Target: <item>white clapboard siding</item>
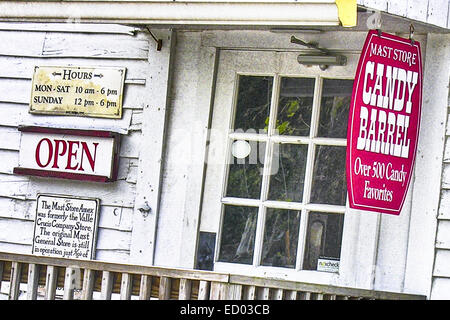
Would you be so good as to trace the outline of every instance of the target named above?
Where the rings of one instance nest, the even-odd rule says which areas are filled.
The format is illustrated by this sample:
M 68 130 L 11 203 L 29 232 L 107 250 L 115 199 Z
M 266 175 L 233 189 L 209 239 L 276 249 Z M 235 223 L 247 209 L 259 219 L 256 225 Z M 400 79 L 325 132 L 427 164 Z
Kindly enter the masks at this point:
M 142 84 L 142 80 L 146 80 L 149 71 L 148 66 L 148 62 L 144 60 L 134 60 L 124 59 L 119 61 L 114 59 L 82 58 L 69 58 L 47 57 L 43 58 L 23 57 L 18 58 L 13 56 L 0 56 L 0 64 L 3 68 L 0 68 L 0 78 L 13 78 L 31 80 L 32 78 L 34 67 L 42 65 L 43 66 L 82 66 L 86 67 L 91 66 L 116 67 L 120 66 L 126 68 L 125 83 L 135 83 L 140 80 L 138 84 Z
M 0 242 L 20 244 L 23 245 L 32 245 L 34 226 L 34 221 L 17 219 L 8 219 L 0 218 Z M 102 250 L 129 250 L 131 241 L 131 232 L 127 231 L 123 231 L 104 228 L 99 228 L 97 234 L 97 249 Z
M 120 206 L 100 205 L 99 220 L 98 224 L 99 228 L 111 229 L 121 231 L 132 231 L 132 216 L 133 210 L 130 208 L 125 208 Z M 0 198 L 0 219 L 12 218 L 13 219 L 34 221 L 36 210 L 36 203 L 35 199 L 18 200 L 16 199 Z
M 449 2 L 445 0 L 370 0 L 358 0 L 357 3 L 366 7 L 382 11 L 420 21 L 435 25 L 444 28 L 449 28 Z
M 28 105 L 22 104 L 4 103 L 0 102 L 0 126 L 13 127 L 17 127 L 20 125 L 41 126 L 45 127 L 68 128 L 87 129 L 104 130 L 116 132 L 122 134 L 127 134 L 130 126 L 132 114 L 132 110 L 123 110 L 122 119 L 112 120 L 114 119 L 67 116 L 34 115 L 30 114 Z
M 0 229 L 0 251 L 29 254 L 31 249 L 36 207 L 37 193 L 61 194 L 83 197 L 95 197 L 100 199 L 100 203 L 96 255 L 95 259 L 106 261 L 127 263 L 129 259 L 138 169 L 142 119 L 140 112 L 149 102 L 144 100 L 150 75 L 148 60 L 151 39 L 147 33 L 136 27 L 109 24 L 53 23 L 13 23 L 1 22 L 0 27 L 0 138 Z M 18 163 L 21 133 L 17 130 L 19 125 L 31 125 L 47 127 L 107 130 L 122 134 L 119 164 L 118 181 L 109 183 L 97 183 L 15 175 L 11 172 Z M 69 116 L 34 115 L 28 112 L 34 66 L 73 66 L 126 67 L 123 100 L 123 115 L 121 119 L 111 119 Z
M 101 33 L 112 34 L 122 34 L 133 35 L 141 29 L 133 27 L 123 25 L 111 24 L 82 24 L 74 22 L 75 23 L 18 23 L 8 22 L 0 23 L 0 30 L 5 31 L 30 31 L 35 32 L 39 31 L 52 32 L 59 32 L 82 33 L 93 33 L 97 34 Z
M 109 34 L 80 34 L 76 33 L 70 34 L 65 33 L 43 32 L 20 32 L 0 31 L 0 39 L 2 39 L 0 46 L 0 55 L 11 56 L 36 57 L 63 57 L 67 58 L 76 57 L 91 57 L 107 59 L 140 59 L 145 60 L 148 56 L 149 44 L 147 40 L 130 38 L 130 36 Z M 10 45 L 14 42 L 14 46 Z

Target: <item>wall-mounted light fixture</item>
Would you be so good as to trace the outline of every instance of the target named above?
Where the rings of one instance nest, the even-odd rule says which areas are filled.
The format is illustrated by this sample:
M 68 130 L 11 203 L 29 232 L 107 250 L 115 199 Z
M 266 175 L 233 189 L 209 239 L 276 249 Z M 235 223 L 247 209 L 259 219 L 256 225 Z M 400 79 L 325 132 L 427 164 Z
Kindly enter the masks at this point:
M 335 65 L 342 66 L 346 65 L 347 61 L 346 57 L 342 55 L 333 53 L 327 49 L 321 48 L 315 43 L 310 42 L 308 43 L 296 38 L 295 36 L 291 36 L 291 43 L 295 43 L 320 51 L 320 53 L 316 54 L 301 54 L 297 57 L 297 61 L 301 64 L 306 65 L 318 65 L 321 70 L 325 70 L 331 65 Z

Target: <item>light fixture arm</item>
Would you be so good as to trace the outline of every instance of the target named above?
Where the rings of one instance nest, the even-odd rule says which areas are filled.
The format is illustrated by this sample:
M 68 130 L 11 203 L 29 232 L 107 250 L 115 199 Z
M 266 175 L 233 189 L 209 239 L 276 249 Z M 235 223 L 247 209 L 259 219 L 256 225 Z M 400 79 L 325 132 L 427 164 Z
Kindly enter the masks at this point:
M 291 36 L 291 43 L 299 44 L 312 49 L 315 49 L 325 54 L 329 55 L 331 52 L 328 50 L 324 48 L 320 48 L 316 43 L 310 42 L 309 43 L 302 41 L 304 40 L 299 39 L 294 36 Z

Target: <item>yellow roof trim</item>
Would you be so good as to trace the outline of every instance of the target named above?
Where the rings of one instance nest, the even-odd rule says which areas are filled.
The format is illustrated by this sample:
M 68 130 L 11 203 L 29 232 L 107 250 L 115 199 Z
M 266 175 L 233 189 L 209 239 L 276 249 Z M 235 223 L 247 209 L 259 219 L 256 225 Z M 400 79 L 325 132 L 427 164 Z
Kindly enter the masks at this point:
M 335 0 L 336 4 L 338 8 L 338 14 L 339 20 L 341 23 L 343 27 L 353 27 L 357 25 L 357 1 L 355 0 Z

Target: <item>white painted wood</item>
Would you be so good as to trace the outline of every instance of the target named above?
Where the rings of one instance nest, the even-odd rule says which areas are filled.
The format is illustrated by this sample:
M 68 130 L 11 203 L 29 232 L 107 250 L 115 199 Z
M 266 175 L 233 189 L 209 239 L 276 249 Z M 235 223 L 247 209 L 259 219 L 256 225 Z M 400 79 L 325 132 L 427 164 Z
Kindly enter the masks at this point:
M 421 21 L 427 21 L 427 16 L 428 6 L 429 0 L 424 1 L 422 0 L 408 0 L 407 15 L 408 18 Z
M 450 286 L 450 279 L 446 278 L 434 278 L 433 280 L 431 294 L 430 299 L 435 300 L 449 300 L 450 298 L 450 292 L 448 289 Z
M 140 30 L 139 28 L 131 27 L 123 25 L 113 24 L 84 24 L 73 22 L 75 23 L 20 23 L 4 22 L 0 22 L 0 30 L 5 31 L 30 31 L 34 32 L 38 31 L 53 32 L 85 33 L 103 33 L 122 34 L 133 35 Z
M 94 58 L 88 57 L 68 58 L 48 57 L 44 58 L 40 57 L 24 57 L 20 55 L 16 56 L 0 56 L 0 63 L 3 67 L 0 71 L 0 78 L 9 78 L 25 80 L 31 80 L 33 75 L 34 66 L 38 65 L 57 66 L 65 65 L 80 66 L 97 66 L 99 65 L 109 67 L 116 67 L 119 65 L 127 68 L 125 78 L 125 84 L 137 84 L 142 85 L 142 81 L 149 77 L 148 70 L 145 68 L 147 61 L 143 60 L 124 60 L 106 59 L 99 60 Z
M 188 279 L 183 279 L 180 279 L 179 288 L 179 300 L 190 300 L 191 298 L 191 291 L 192 281 Z
M 72 34 L 49 32 L 51 33 L 25 32 L 20 33 L 18 32 L 0 31 L 0 38 L 3 41 L 13 41 L 19 45 L 10 46 L 6 45 L 7 42 L 0 46 L 0 55 L 32 57 L 66 57 L 64 58 L 79 57 L 104 58 L 110 59 L 114 58 L 137 59 L 147 59 L 147 55 L 149 50 L 149 45 L 148 41 L 142 40 L 136 40 L 124 35 L 106 35 L 98 34 L 94 37 L 87 37 L 83 34 L 70 33 Z
M 20 125 L 51 127 L 62 128 L 91 129 L 110 131 L 117 132 L 121 134 L 127 134 L 131 120 L 132 112 L 131 110 L 123 110 L 123 114 L 122 119 L 118 120 L 105 119 L 101 118 L 95 118 L 64 116 L 37 116 L 29 114 L 27 105 L 23 104 L 4 103 L 0 102 L 0 125 L 10 127 L 16 127 Z
M 143 275 L 141 276 L 140 289 L 139 296 L 139 300 L 149 300 L 151 296 L 152 282 L 152 277 L 147 275 Z
M 32 241 L 34 226 L 34 221 L 15 219 L 8 219 L 0 218 L 0 242 L 20 244 L 23 245 L 31 245 Z M 97 238 L 97 250 L 123 250 L 130 251 L 131 232 L 127 231 L 122 231 L 110 229 L 99 228 Z M 19 232 L 16 230 L 22 230 Z
M 99 221 L 98 226 L 101 228 L 123 231 L 127 231 L 131 232 L 132 218 L 133 210 L 130 208 L 126 208 L 119 206 L 100 205 Z M 35 219 L 36 207 L 35 199 L 20 200 L 0 197 L 0 218 L 10 218 L 33 221 Z M 9 181 L 2 180 L 6 183 Z M 10 177 L 14 179 L 14 176 Z
M 40 265 L 34 264 L 29 264 L 28 268 L 28 272 L 27 293 L 27 300 L 36 300 L 37 296 L 38 285 L 39 275 Z
M 107 271 L 103 271 L 102 273 L 101 292 L 101 300 L 111 300 L 113 286 L 114 278 L 114 273 Z
M 8 19 L 8 21 L 41 21 L 60 22 L 74 19 L 94 23 L 103 22 L 129 24 L 178 25 L 192 25 L 203 26 L 213 25 L 218 26 L 253 25 L 262 26 L 266 25 L 285 26 L 310 25 L 339 25 L 337 7 L 333 1 L 302 1 L 294 2 L 260 1 L 232 2 L 204 1 L 190 1 L 184 2 L 166 1 L 156 2 L 152 1 L 136 2 L 131 6 L 123 2 L 108 3 L 102 2 L 80 3 L 70 1 L 61 3 L 50 4 L 45 2 L 25 3 L 18 2 L 13 5 L 6 3 L 0 3 L 0 18 Z
M 450 1 L 440 0 L 428 0 L 427 17 L 427 23 L 429 23 L 443 27 L 447 27 L 448 28 L 446 23 L 448 18 L 449 2 Z
M 133 279 L 133 275 L 132 275 L 128 273 L 122 273 L 121 285 L 120 294 L 120 299 L 123 300 L 129 300 L 131 299 L 131 295 Z
M 76 278 L 77 273 L 75 268 L 67 267 L 65 270 L 64 290 L 63 297 L 64 300 L 73 300 L 74 296 L 74 289 L 76 289 L 76 287 L 75 282 L 81 280 Z
M 16 300 L 19 298 L 20 292 L 20 283 L 22 268 L 22 264 L 17 262 L 12 262 L 11 269 L 10 281 L 10 285 L 8 297 L 8 300 Z
M 166 124 L 168 101 L 168 88 L 170 88 L 170 79 L 171 53 L 174 37 L 172 31 L 161 30 L 158 36 L 164 39 L 166 44 L 161 51 L 149 51 L 149 58 L 151 62 L 150 68 L 153 75 L 148 82 L 148 89 L 146 94 L 147 104 L 143 111 L 143 124 L 141 141 L 146 141 L 145 150 L 150 151 L 140 154 L 138 174 L 136 189 L 135 205 L 130 253 L 130 258 L 133 263 L 151 266 L 154 262 L 154 250 L 160 201 L 160 189 L 162 174 L 161 168 L 164 143 L 164 135 Z M 151 212 L 142 212 L 138 210 L 147 202 L 150 208 Z
M 47 266 L 46 276 L 45 293 L 45 299 L 48 300 L 53 300 L 55 299 L 56 291 L 57 280 L 58 274 L 58 270 L 56 267 L 52 266 Z
M 178 210 L 183 212 L 181 219 L 173 215 L 161 215 L 158 223 L 161 227 L 180 226 L 179 255 L 172 258 L 179 260 L 170 263 L 183 267 L 191 268 L 195 266 L 196 247 L 200 217 L 200 209 L 204 175 L 204 168 L 206 164 L 208 131 L 213 93 L 213 86 L 216 52 L 215 48 L 206 48 L 201 46 L 201 37 L 203 33 L 182 33 L 177 35 L 177 47 L 174 66 L 174 84 L 173 88 L 176 98 L 172 105 L 172 111 L 168 129 L 171 133 L 167 139 L 168 151 L 165 155 L 165 167 L 174 172 L 183 172 L 187 179 L 165 177 L 161 198 L 161 212 L 174 212 Z M 170 243 L 174 234 L 166 233 L 160 233 L 157 238 L 160 242 Z M 159 263 L 168 264 L 167 257 L 158 247 L 156 258 Z M 173 194 L 183 195 L 184 201 L 175 202 L 171 200 Z M 180 154 L 186 155 L 180 160 Z M 195 65 L 190 61 L 196 61 Z
M 440 178 L 442 170 L 442 164 L 445 136 L 445 122 L 448 104 L 448 81 L 450 73 L 450 62 L 449 37 L 445 35 L 430 34 L 427 38 L 425 59 L 423 97 L 421 128 L 419 135 L 419 141 L 415 167 L 415 179 L 413 187 L 411 216 L 404 290 L 406 292 L 419 292 L 430 297 L 435 242 L 440 189 Z
M 160 276 L 159 292 L 159 296 L 158 294 L 159 300 L 169 300 L 171 295 L 171 290 L 172 280 L 171 278 L 162 276 L 161 278 Z
M 84 273 L 83 280 L 82 289 L 81 300 L 92 300 L 93 296 L 94 287 L 95 279 L 95 271 L 90 269 L 84 269 Z
M 210 282 L 201 280 L 199 284 L 198 299 L 199 300 L 208 300 L 210 295 Z

